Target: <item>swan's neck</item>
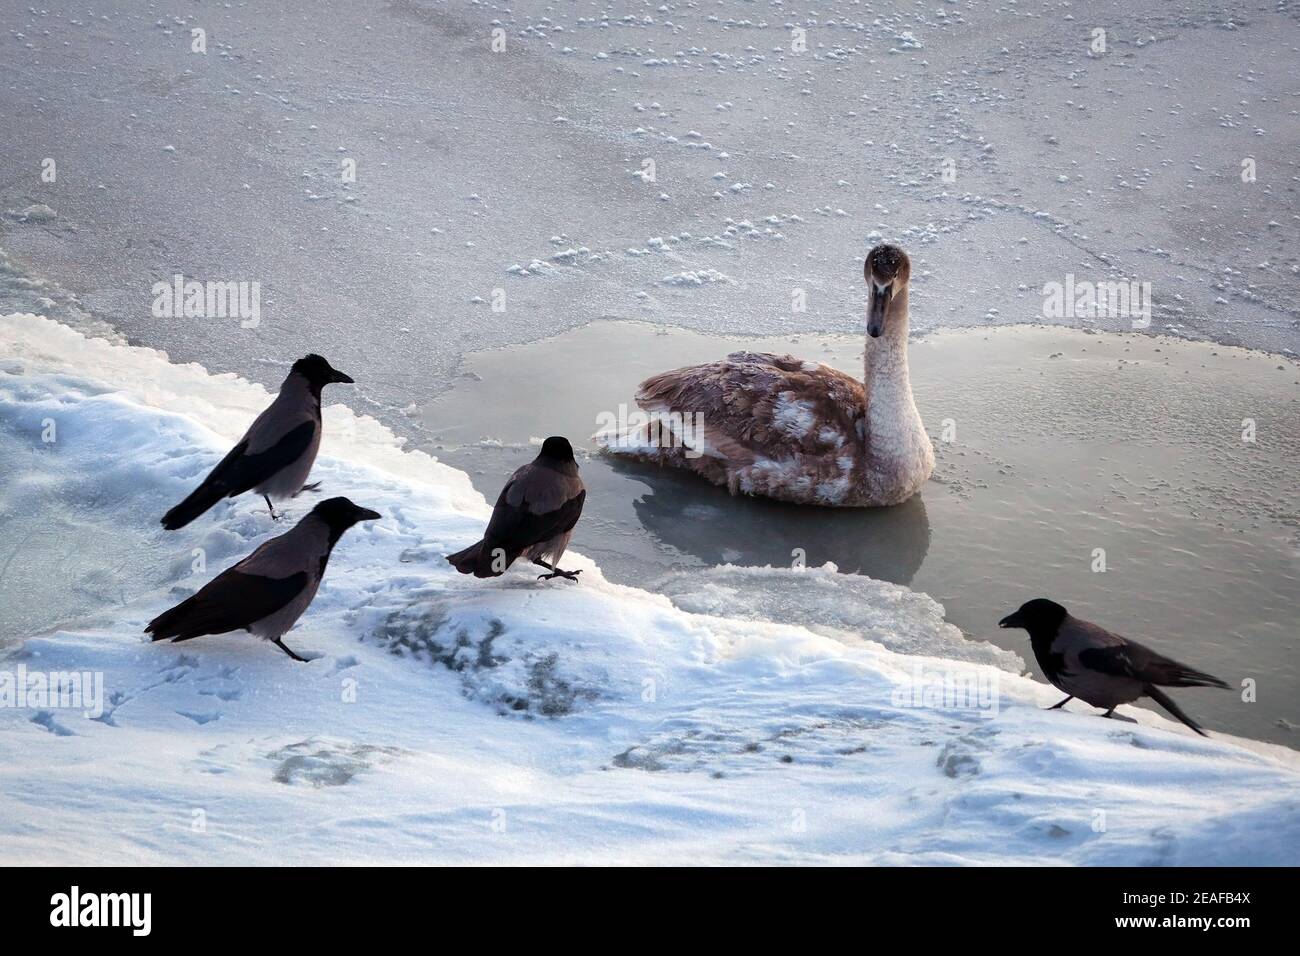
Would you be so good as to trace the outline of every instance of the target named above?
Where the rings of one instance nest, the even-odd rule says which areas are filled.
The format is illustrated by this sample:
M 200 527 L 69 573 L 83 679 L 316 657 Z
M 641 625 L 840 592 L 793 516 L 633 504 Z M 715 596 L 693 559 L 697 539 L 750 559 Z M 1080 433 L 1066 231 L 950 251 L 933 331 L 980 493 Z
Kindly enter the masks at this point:
M 899 309 L 892 308 L 884 330 L 878 338 L 867 337 L 864 358 L 864 383 L 867 402 L 868 419 L 874 423 L 878 416 L 882 424 L 889 420 L 897 420 L 907 413 L 916 415 L 910 384 L 907 350 L 908 342 L 908 314 L 905 299 Z
M 882 334 L 877 338 L 867 337 L 864 360 L 864 380 L 866 404 L 866 425 L 864 439 L 866 462 L 865 476 L 868 496 L 880 503 L 894 503 L 911 496 L 929 476 L 934 464 L 933 449 L 912 396 L 907 355 L 908 333 L 907 303 L 904 297 L 901 302 L 893 303 Z

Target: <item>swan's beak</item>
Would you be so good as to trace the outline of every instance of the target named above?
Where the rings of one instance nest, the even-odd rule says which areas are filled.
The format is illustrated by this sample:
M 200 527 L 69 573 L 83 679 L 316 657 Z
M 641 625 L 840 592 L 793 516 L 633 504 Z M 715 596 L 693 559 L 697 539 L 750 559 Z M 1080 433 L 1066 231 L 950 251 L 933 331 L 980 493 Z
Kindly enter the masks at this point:
M 873 338 L 879 337 L 883 330 L 887 308 L 892 296 L 892 282 L 883 286 L 876 284 L 873 280 L 870 284 L 871 289 L 868 316 L 867 332 Z

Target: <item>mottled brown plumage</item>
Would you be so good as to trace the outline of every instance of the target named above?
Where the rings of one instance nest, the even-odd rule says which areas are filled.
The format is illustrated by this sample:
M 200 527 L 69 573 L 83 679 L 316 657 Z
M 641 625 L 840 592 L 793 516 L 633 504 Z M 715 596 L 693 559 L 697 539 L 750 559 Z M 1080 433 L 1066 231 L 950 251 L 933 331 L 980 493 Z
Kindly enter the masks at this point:
M 909 262 L 900 248 L 882 245 L 871 251 L 864 266 L 870 297 L 863 383 L 827 365 L 782 355 L 738 351 L 717 362 L 669 371 L 643 381 L 635 399 L 652 420 L 624 431 L 598 434 L 595 439 L 610 453 L 691 470 L 735 493 L 755 494 L 798 503 L 844 506 L 892 505 L 907 499 L 928 479 L 933 467 L 933 450 L 912 398 L 907 363 Z

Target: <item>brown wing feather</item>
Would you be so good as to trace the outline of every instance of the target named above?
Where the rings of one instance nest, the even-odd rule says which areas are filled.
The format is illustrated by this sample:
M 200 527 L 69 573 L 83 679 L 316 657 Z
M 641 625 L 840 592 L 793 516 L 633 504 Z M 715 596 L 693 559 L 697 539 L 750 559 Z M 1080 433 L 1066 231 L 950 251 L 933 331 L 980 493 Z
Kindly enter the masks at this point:
M 861 382 L 824 364 L 809 362 L 787 355 L 735 352 L 722 361 L 673 370 L 649 378 L 640 384 L 636 400 L 645 411 L 669 410 L 686 414 L 702 413 L 711 445 L 716 452 L 733 459 L 758 452 L 767 457 L 789 457 L 795 455 L 824 455 L 841 444 L 851 445 L 861 432 L 865 410 L 865 392 Z

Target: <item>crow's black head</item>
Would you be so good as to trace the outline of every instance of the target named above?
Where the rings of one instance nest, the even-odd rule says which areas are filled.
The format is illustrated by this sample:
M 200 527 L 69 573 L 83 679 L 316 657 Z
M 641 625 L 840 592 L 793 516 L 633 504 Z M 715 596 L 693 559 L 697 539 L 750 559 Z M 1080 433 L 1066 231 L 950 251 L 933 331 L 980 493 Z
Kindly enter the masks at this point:
M 1023 628 L 1030 632 L 1031 636 L 1042 634 L 1054 634 L 1068 613 L 1064 607 L 1048 599 L 1038 598 L 1025 603 L 1016 611 L 999 621 L 999 628 Z
M 571 444 L 566 438 L 558 436 L 547 437 L 542 446 L 540 456 L 559 462 L 571 462 L 575 460 Z
M 340 533 L 361 521 L 378 519 L 382 516 L 378 512 L 358 506 L 346 497 L 339 496 L 322 501 L 313 509 L 312 514 L 326 521 L 332 529 Z
M 292 367 L 291 371 L 302 375 L 319 390 L 324 385 L 332 383 L 340 383 L 351 384 L 355 381 L 349 376 L 334 369 L 325 358 L 315 353 L 307 355 L 296 361 Z

